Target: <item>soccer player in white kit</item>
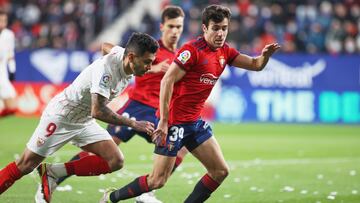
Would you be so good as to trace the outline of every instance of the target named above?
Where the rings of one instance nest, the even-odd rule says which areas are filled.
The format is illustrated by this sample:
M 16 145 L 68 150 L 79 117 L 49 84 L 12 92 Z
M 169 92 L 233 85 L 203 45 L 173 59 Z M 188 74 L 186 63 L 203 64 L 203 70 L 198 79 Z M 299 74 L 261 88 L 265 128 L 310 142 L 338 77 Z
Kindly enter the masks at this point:
M 134 33 L 130 38 L 125 48 L 116 46 L 111 49 L 110 53 L 95 61 L 82 71 L 72 84 L 51 100 L 42 115 L 38 125 L 27 145 L 25 151 L 19 159 L 9 164 L 0 171 L 0 194 L 10 187 L 14 182 L 32 171 L 38 166 L 41 174 L 43 185 L 53 184 L 55 178 L 68 175 L 91 176 L 109 173 L 122 168 L 124 159 L 123 155 L 106 130 L 96 123 L 95 118 L 105 122 L 117 125 L 125 125 L 149 134 L 154 130 L 154 124 L 147 121 L 135 121 L 122 116 L 113 111 L 107 106 L 108 102 L 120 94 L 124 89 L 133 75 L 140 76 L 147 72 L 155 58 L 155 54 L 159 46 L 156 40 L 147 34 L 139 33 Z M 70 141 L 77 146 L 84 150 L 95 154 L 78 160 L 57 164 L 40 164 L 45 158 L 53 153 Z M 45 201 L 50 203 L 51 195 L 50 187 L 43 187 L 43 193 Z
M 4 11 L 0 10 L 0 101 L 3 101 L 4 105 L 4 109 L 0 113 L 0 117 L 6 116 L 15 113 L 16 109 L 16 102 L 15 100 L 16 96 L 16 92 L 9 78 L 8 72 L 13 78 L 16 70 L 16 65 L 14 57 L 15 41 L 14 33 L 10 30 L 5 27 L 7 27 L 8 19 L 7 15 Z

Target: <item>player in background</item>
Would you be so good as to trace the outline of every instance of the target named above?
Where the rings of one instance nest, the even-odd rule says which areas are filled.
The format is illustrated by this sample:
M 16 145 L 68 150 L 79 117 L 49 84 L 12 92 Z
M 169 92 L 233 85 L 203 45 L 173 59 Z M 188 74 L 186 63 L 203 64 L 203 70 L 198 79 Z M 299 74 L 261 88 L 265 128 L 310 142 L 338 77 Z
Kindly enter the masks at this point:
M 160 30 L 162 34 L 159 43 L 160 47 L 156 54 L 156 58 L 147 74 L 135 77 L 135 84 L 129 93 L 129 100 L 125 103 L 123 107 L 118 110 L 117 113 L 125 117 L 135 120 L 145 120 L 156 124 L 156 111 L 159 105 L 160 82 L 164 74 L 175 57 L 175 53 L 177 49 L 177 45 L 183 30 L 183 26 L 185 14 L 181 8 L 177 6 L 168 6 L 162 11 L 161 18 Z M 136 134 L 144 138 L 147 142 L 152 143 L 151 136 L 145 133 L 129 127 L 109 124 L 107 129 L 115 142 L 117 144 L 128 141 Z M 157 200 L 153 192 L 149 192 L 137 197 L 136 202 L 142 202 L 161 203 L 161 201 Z M 173 172 L 180 163 L 187 152 L 186 148 L 182 148 L 178 153 L 172 170 Z M 72 158 L 73 161 L 90 154 L 86 152 L 81 152 Z M 65 180 L 68 177 L 61 177 L 54 186 L 55 187 Z M 39 189 L 37 193 L 41 192 Z
M 4 104 L 4 109 L 0 113 L 0 117 L 8 116 L 15 113 L 16 109 L 16 93 L 15 89 L 11 83 L 15 79 L 15 75 L 16 67 L 14 50 L 15 48 L 15 39 L 14 34 L 11 30 L 6 28 L 8 23 L 8 19 L 7 15 L 4 11 L 0 10 L 0 99 Z
M 118 125 L 125 125 L 149 134 L 153 133 L 154 125 L 147 121 L 135 121 L 119 115 L 106 106 L 112 99 L 116 97 L 125 89 L 133 75 L 139 76 L 145 74 L 150 68 L 155 58 L 155 54 L 159 46 L 156 40 L 147 34 L 139 33 L 134 33 L 130 38 L 125 48 L 114 46 L 109 54 L 95 61 L 82 71 L 72 84 L 52 99 L 47 106 L 42 115 L 39 123 L 28 143 L 25 151 L 18 160 L 9 164 L 0 171 L 0 194 L 7 190 L 13 183 L 39 166 L 42 184 L 42 191 L 46 202 L 51 202 L 51 186 L 57 178 L 68 175 L 91 176 L 108 173 L 121 169 L 123 165 L 124 156 L 112 139 L 109 133 L 98 124 L 95 119 Z M 95 154 L 75 161 L 56 164 L 40 164 L 44 159 L 55 152 L 70 141 L 82 149 Z
M 212 132 L 210 125 L 199 117 L 206 100 L 219 77 L 227 64 L 233 66 L 255 71 L 261 71 L 267 63 L 270 57 L 280 46 L 276 43 L 264 46 L 260 56 L 252 57 L 240 53 L 225 43 L 231 16 L 229 8 L 218 5 L 210 5 L 203 10 L 202 17 L 202 25 L 203 35 L 197 39 L 190 41 L 180 48 L 176 57 L 161 82 L 159 114 L 160 118 L 157 128 L 154 132 L 153 138 L 156 143 L 153 171 L 148 175 L 140 176 L 126 186 L 114 191 L 108 190 L 99 202 L 116 202 L 134 197 L 151 190 L 163 187 L 170 175 L 176 159 L 177 151 L 184 146 L 203 164 L 208 171 L 199 181 L 192 192 L 186 199 L 186 203 L 196 203 L 203 202 L 209 198 L 212 192 L 214 192 L 228 175 L 229 169 L 224 159 L 221 149 Z M 177 95 L 172 93 L 179 90 Z

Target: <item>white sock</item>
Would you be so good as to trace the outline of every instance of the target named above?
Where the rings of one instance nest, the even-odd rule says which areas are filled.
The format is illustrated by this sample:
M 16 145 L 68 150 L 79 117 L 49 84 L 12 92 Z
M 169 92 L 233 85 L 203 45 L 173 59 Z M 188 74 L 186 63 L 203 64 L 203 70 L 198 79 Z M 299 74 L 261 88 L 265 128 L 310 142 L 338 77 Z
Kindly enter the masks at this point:
M 58 178 L 63 177 L 68 175 L 66 170 L 65 165 L 64 163 L 59 163 L 57 164 L 48 164 L 47 166 L 49 170 L 54 176 Z

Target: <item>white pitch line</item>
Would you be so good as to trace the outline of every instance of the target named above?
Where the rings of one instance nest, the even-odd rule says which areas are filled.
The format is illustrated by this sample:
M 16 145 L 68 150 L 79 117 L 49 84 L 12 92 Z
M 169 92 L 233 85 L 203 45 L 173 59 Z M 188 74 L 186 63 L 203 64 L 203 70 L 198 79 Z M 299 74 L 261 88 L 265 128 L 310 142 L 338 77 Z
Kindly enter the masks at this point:
M 358 162 L 360 165 L 360 158 L 316 158 L 312 159 L 286 159 L 264 160 L 259 160 L 261 159 L 253 160 L 231 160 L 226 162 L 231 166 L 255 167 L 258 166 L 265 166 L 288 165 L 305 165 L 328 164 L 334 164 L 351 162 L 353 163 Z M 127 164 L 125 161 L 125 168 L 152 168 L 152 163 L 146 164 Z M 199 163 L 201 162 L 185 162 L 181 164 L 181 167 L 186 168 L 190 168 L 197 167 L 202 164 Z

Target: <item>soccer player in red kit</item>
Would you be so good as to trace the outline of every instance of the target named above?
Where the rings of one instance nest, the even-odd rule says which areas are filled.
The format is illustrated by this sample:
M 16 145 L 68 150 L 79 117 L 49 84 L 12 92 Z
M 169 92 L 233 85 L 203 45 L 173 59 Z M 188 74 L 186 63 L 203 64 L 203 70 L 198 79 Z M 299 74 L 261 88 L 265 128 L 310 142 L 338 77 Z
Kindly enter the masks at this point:
M 175 57 L 178 42 L 182 33 L 185 14 L 181 8 L 177 6 L 167 6 L 162 10 L 161 19 L 160 30 L 162 34 L 160 39 L 158 42 L 160 46 L 156 54 L 156 58 L 152 64 L 151 69 L 144 75 L 140 77 L 135 77 L 135 86 L 129 91 L 129 100 L 116 112 L 120 115 L 131 119 L 148 121 L 155 124 L 157 121 L 156 114 L 159 104 L 160 82 L 166 71 L 168 70 L 169 66 Z M 151 137 L 146 133 L 141 132 L 128 126 L 124 126 L 109 124 L 107 130 L 117 145 L 121 143 L 129 141 L 136 134 L 144 138 L 147 142 L 152 143 Z M 162 203 L 154 195 L 151 191 L 150 193 L 145 193 L 136 199 L 137 202 L 141 202 Z M 186 148 L 179 151 L 175 164 L 173 166 L 173 172 L 180 163 L 187 152 Z M 90 154 L 86 152 L 81 152 L 72 158 L 72 161 L 88 156 Z M 51 191 L 52 191 L 69 176 L 58 178 Z M 36 196 L 36 202 L 42 202 L 41 187 L 39 187 Z
M 225 43 L 231 15 L 228 8 L 218 5 L 210 5 L 203 10 L 202 17 L 202 24 L 203 36 L 187 43 L 179 50 L 176 57 L 161 82 L 159 113 L 160 119 L 156 130 L 153 135 L 153 140 L 156 144 L 154 166 L 152 173 L 139 177 L 127 185 L 115 191 L 105 193 L 101 202 L 115 202 L 137 196 L 147 191 L 163 187 L 169 177 L 179 149 L 184 146 L 203 164 L 208 171 L 199 181 L 192 192 L 186 199 L 185 203 L 192 203 L 205 202 L 229 174 L 229 169 L 225 161 L 219 145 L 212 133 L 211 126 L 200 118 L 200 114 L 211 91 L 227 64 L 249 70 L 260 71 L 264 68 L 272 54 L 281 47 L 277 43 L 266 45 L 259 56 L 253 57 L 240 53 Z

